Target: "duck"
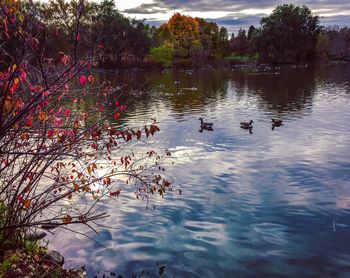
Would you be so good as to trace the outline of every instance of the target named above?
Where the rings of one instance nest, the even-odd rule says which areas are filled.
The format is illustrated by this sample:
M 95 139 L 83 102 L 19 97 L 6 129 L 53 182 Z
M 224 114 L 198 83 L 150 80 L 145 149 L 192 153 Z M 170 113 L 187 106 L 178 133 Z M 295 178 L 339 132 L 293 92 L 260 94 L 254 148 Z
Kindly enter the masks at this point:
M 250 120 L 250 122 L 242 122 L 240 123 L 240 127 L 244 129 L 252 129 L 253 125 L 252 127 L 252 123 L 254 123 L 253 120 Z
M 199 131 L 201 134 L 204 130 L 209 131 L 214 131 L 212 127 L 211 126 L 209 127 L 203 127 L 201 126 Z
M 275 125 L 273 126 L 278 127 L 282 125 L 283 120 L 278 120 L 272 119 L 272 125 Z
M 200 129 L 212 130 L 213 123 L 208 122 L 204 122 L 201 116 L 199 119 L 201 122 L 200 127 L 202 128 Z

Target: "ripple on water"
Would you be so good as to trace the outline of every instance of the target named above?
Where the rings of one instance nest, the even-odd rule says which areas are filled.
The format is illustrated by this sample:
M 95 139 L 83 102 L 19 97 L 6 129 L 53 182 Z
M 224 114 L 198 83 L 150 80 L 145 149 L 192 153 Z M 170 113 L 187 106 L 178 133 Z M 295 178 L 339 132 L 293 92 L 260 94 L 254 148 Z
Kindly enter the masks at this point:
M 72 234 L 57 236 L 54 243 L 70 263 L 90 263 L 89 274 L 93 278 L 94 269 L 110 271 L 114 270 L 126 277 L 143 270 L 157 276 L 157 263 L 166 265 L 166 277 L 346 277 L 350 270 L 350 232 L 350 164 L 349 160 L 350 144 L 350 94 L 349 65 L 333 65 L 325 68 L 295 68 L 285 67 L 256 70 L 248 69 L 225 72 L 218 69 L 211 71 L 168 71 L 161 73 L 146 71 L 134 74 L 151 81 L 150 86 L 155 92 L 130 102 L 131 111 L 126 117 L 124 123 L 139 127 L 155 116 L 161 131 L 146 142 L 140 142 L 133 146 L 133 151 L 139 153 L 150 148 L 171 150 L 175 165 L 166 169 L 175 184 L 183 189 L 181 195 L 170 192 L 164 199 L 156 197 L 150 201 L 157 209 L 146 209 L 146 201 L 136 200 L 132 187 L 126 186 L 121 195 L 115 202 L 106 204 L 98 209 L 107 209 L 111 217 L 100 222 L 104 225 L 116 228 L 103 230 L 101 237 L 88 233 L 111 249 L 109 250 L 80 236 Z M 199 132 L 199 116 L 214 123 L 214 131 Z M 240 128 L 239 121 L 254 120 L 252 134 Z M 283 126 L 271 130 L 271 118 L 283 119 Z M 178 87 L 188 88 L 197 87 L 197 91 L 180 91 Z M 174 80 L 180 80 L 180 86 L 175 85 Z

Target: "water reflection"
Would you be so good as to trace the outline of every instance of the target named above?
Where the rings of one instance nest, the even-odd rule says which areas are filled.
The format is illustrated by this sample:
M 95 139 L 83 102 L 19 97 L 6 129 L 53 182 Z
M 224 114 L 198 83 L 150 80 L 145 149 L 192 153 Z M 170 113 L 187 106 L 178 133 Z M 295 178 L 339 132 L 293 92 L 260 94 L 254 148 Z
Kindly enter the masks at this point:
M 144 270 L 154 273 L 158 262 L 166 266 L 164 277 L 255 277 L 346 277 L 350 269 L 350 248 L 347 243 L 350 239 L 350 162 L 348 154 L 350 150 L 350 87 L 349 64 L 306 68 L 247 68 L 230 71 L 215 70 L 151 72 L 143 71 L 118 73 L 113 81 L 123 80 L 128 82 L 129 89 L 151 91 L 146 95 L 139 95 L 128 102 L 129 110 L 124 124 L 134 125 L 141 124 L 152 116 L 157 118 L 161 132 L 146 143 L 141 143 L 135 146 L 138 150 L 153 148 L 171 149 L 176 165 L 168 172 L 182 188 L 182 195 L 172 191 L 165 199 L 154 199 L 155 210 L 145 210 L 145 203 L 134 198 L 131 187 L 115 202 L 104 205 L 112 216 L 102 223 L 116 229 L 102 229 L 100 237 L 88 234 L 107 246 L 107 250 L 95 243 L 80 236 L 58 234 L 54 242 L 66 257 L 68 264 L 87 264 L 90 276 L 94 273 L 94 269 L 116 271 L 126 277 Z M 214 123 L 214 132 L 199 132 L 199 116 Z M 254 120 L 253 134 L 240 128 L 240 122 Z M 283 119 L 283 126 L 271 130 L 271 118 Z M 110 76 L 101 76 L 101 81 Z

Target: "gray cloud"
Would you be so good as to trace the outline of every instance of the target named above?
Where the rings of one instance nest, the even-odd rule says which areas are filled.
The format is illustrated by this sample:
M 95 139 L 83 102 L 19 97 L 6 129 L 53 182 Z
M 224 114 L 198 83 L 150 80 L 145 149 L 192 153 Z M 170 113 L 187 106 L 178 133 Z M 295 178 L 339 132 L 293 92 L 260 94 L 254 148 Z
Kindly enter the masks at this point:
M 321 24 L 325 26 L 336 26 L 334 25 L 341 26 L 349 26 L 350 24 L 350 15 L 348 16 L 343 16 L 339 15 L 337 16 L 325 17 L 321 17 L 320 20 Z
M 148 14 L 161 13 L 165 13 L 169 10 L 168 9 L 167 7 L 153 4 L 143 4 L 139 6 L 134 8 L 127 9 L 123 11 L 124 13 L 135 14 Z
M 208 12 L 213 11 L 217 11 L 238 12 L 245 9 L 261 9 L 272 8 L 278 5 L 284 4 L 286 0 L 234 0 L 236 1 L 228 0 L 199 0 L 195 1 L 181 0 L 156 0 L 151 4 L 144 4 L 134 9 L 129 9 L 123 12 L 128 13 L 140 12 L 145 11 L 149 13 L 151 11 L 160 9 L 161 10 L 165 9 L 169 11 L 179 9 L 185 12 L 198 11 Z M 313 10 L 322 9 L 329 9 L 335 12 L 340 12 L 346 10 L 350 10 L 350 2 L 347 0 L 334 0 L 330 1 L 318 0 L 311 0 L 301 1 L 293 1 L 293 4 L 298 5 L 305 5 L 309 7 Z
M 122 11 L 127 14 L 141 14 L 150 15 L 158 13 L 165 13 L 177 10 L 184 12 L 228 12 L 225 17 L 213 19 L 207 18 L 208 21 L 215 21 L 219 26 L 224 26 L 231 32 L 236 32 L 241 28 L 247 29 L 251 25 L 258 26 L 262 16 L 267 16 L 263 12 L 264 9 L 272 9 L 278 5 L 284 4 L 286 0 L 234 0 L 198 0 L 194 1 L 182 0 L 156 0 L 152 4 L 143 4 L 137 7 Z M 292 2 L 296 5 L 306 5 L 317 14 L 327 14 L 332 16 L 321 17 L 321 24 L 326 25 L 338 25 L 342 26 L 350 24 L 350 15 L 340 15 L 345 11 L 350 11 L 350 1 L 346 0 L 334 0 L 330 1 L 318 0 L 308 0 L 304 1 L 298 0 Z M 147 21 L 151 24 L 157 26 L 165 22 L 155 19 Z M 249 9 L 258 11 L 254 15 L 242 13 L 242 10 L 247 10 Z

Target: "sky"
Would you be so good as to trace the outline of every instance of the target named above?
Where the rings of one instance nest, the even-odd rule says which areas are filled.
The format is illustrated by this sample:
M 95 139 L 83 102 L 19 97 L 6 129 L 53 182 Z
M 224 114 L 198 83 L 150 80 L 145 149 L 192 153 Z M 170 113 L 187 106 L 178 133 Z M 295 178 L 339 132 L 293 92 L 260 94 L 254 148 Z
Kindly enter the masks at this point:
M 277 5 L 288 3 L 296 5 L 305 5 L 309 7 L 313 13 L 320 16 L 321 20 L 321 24 L 326 26 L 333 25 L 340 25 L 338 26 L 350 25 L 350 0 L 317 0 L 291 1 L 287 2 L 282 0 L 142 0 L 115 0 L 116 7 L 126 16 L 139 19 L 145 19 L 152 25 L 158 26 L 166 21 L 176 12 L 196 17 L 201 17 L 210 21 L 214 21 L 220 26 L 224 26 L 228 29 L 230 33 L 236 32 L 241 28 L 248 29 L 250 25 L 259 26 L 259 22 L 261 17 L 269 15 Z

